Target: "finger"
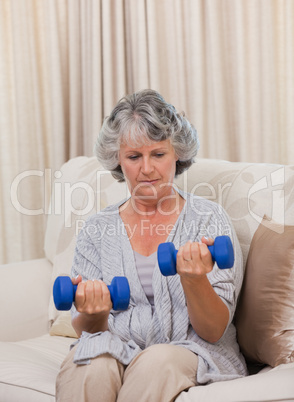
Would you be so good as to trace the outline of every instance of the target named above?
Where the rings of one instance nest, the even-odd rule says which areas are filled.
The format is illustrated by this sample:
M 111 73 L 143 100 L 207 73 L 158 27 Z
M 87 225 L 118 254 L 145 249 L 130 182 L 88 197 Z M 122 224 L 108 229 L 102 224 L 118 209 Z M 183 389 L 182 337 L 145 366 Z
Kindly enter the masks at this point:
M 85 304 L 87 304 L 87 306 L 93 305 L 95 297 L 94 282 L 95 281 L 89 280 L 85 283 Z
M 111 297 L 110 296 L 110 292 L 107 286 L 103 281 L 99 280 L 95 280 L 93 283 L 94 291 L 94 297 L 93 304 L 92 308 L 94 313 L 110 311 L 112 307 Z
M 93 288 L 94 292 L 93 303 L 93 308 L 97 311 L 95 312 L 101 311 L 102 308 L 103 310 L 103 282 L 100 280 L 96 280 L 94 281 L 93 282 Z
M 201 238 L 201 242 L 207 245 L 209 245 L 209 246 L 214 244 L 214 239 L 204 236 Z
M 187 261 L 191 261 L 192 259 L 191 249 L 191 245 L 194 244 L 190 241 L 189 241 L 183 246 L 183 250 L 182 255 L 184 260 Z
M 96 280 L 93 282 L 94 288 L 94 296 L 95 302 L 96 302 L 100 305 L 104 304 L 103 303 L 104 295 L 108 294 L 110 293 L 108 288 L 106 284 L 101 280 Z
M 75 295 L 75 305 L 77 309 L 80 309 L 85 303 L 85 283 L 81 282 L 80 282 L 77 287 Z
M 201 256 L 200 247 L 200 243 L 196 242 L 194 242 L 193 244 L 192 242 L 191 249 L 191 254 L 193 261 L 197 262 L 198 261 L 200 260 Z
M 77 276 L 71 279 L 73 284 L 73 285 L 77 285 L 78 283 L 82 282 L 82 277 L 81 275 L 77 275 Z
M 208 271 L 209 272 L 213 267 L 213 263 L 211 254 L 206 244 L 204 243 L 200 243 L 199 245 L 200 257 L 202 262 Z
M 182 258 L 183 254 L 183 250 L 184 246 L 180 246 L 178 250 L 177 257 L 178 258 Z
M 103 304 L 107 309 L 111 309 L 112 308 L 112 304 L 110 292 L 108 287 L 102 280 L 101 282 L 102 298 Z
M 183 253 L 184 251 L 184 246 L 181 246 L 178 251 L 177 256 L 177 262 L 176 260 L 177 268 L 178 272 L 180 272 L 182 267 L 184 267 L 187 263 L 184 259 Z
M 98 302 L 100 301 L 102 292 L 101 289 L 101 282 L 102 281 L 97 280 L 93 281 L 94 298 L 95 301 Z

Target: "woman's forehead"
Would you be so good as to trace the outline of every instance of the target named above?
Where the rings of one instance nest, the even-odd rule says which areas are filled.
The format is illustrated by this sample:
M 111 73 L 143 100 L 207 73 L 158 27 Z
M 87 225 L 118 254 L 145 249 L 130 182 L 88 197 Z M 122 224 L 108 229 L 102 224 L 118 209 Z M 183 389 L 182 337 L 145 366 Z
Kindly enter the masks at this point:
M 125 141 L 121 144 L 120 148 L 124 150 L 128 150 L 128 149 L 132 150 L 143 151 L 143 150 L 148 151 L 146 150 L 151 151 L 155 149 L 162 148 L 170 149 L 171 148 L 171 144 L 169 138 L 168 140 L 158 141 L 145 141 L 140 144 L 132 142 L 133 141 Z

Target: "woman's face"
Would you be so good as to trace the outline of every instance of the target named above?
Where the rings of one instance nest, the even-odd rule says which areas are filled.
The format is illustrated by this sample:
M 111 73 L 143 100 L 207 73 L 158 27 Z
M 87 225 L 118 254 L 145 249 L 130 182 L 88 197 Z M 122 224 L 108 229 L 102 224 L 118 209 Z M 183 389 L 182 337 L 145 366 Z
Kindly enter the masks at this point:
M 119 157 L 120 165 L 132 196 L 143 197 L 152 197 L 159 199 L 164 196 L 170 194 L 172 190 L 172 186 L 176 169 L 176 162 L 178 159 L 175 153 L 174 149 L 169 140 L 165 140 L 160 142 L 154 142 L 148 145 L 144 145 L 140 147 L 132 147 L 126 144 L 122 144 L 120 148 Z

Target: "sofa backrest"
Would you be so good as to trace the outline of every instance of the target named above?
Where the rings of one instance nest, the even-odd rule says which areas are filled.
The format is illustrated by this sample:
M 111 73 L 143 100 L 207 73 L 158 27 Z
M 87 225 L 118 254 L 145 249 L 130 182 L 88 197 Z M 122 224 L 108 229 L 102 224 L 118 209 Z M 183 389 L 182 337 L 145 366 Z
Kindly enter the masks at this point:
M 188 191 L 207 198 L 220 204 L 226 211 L 230 217 L 235 228 L 243 253 L 244 265 L 246 263 L 251 241 L 256 230 L 265 215 L 271 220 L 286 225 L 294 225 L 294 165 L 288 166 L 273 164 L 250 163 L 230 162 L 221 160 L 199 159 L 186 174 L 187 178 L 181 176 L 177 181 L 180 187 L 186 186 Z
M 294 225 L 294 166 L 287 166 L 271 164 L 241 163 L 207 159 L 199 159 L 189 170 L 175 180 L 176 184 L 182 189 L 197 195 L 205 197 L 220 204 L 227 212 L 231 218 L 237 233 L 241 245 L 245 265 L 251 240 L 265 213 L 271 220 L 289 225 Z M 72 159 L 62 166 L 61 170 L 55 173 L 56 179 L 54 183 L 45 239 L 45 255 L 54 265 L 55 275 L 64 273 L 69 274 L 75 246 L 75 238 L 83 223 L 88 216 L 111 204 L 119 201 L 128 195 L 126 184 L 116 182 L 109 172 L 105 171 L 94 157 L 78 157 Z

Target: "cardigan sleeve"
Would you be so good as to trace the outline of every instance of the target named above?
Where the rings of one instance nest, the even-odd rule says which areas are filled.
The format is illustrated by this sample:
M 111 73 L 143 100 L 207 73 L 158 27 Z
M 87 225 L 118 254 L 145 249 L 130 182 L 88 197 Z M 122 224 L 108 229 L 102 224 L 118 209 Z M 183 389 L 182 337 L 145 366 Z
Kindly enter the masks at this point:
M 83 281 L 95 279 L 103 279 L 102 273 L 100 267 L 100 259 L 99 246 L 96 241 L 95 245 L 91 236 L 91 231 L 94 231 L 93 221 L 93 217 L 90 217 L 85 223 L 78 235 L 76 245 L 71 272 L 71 277 L 81 276 Z M 73 302 L 72 306 L 71 311 L 72 318 L 75 318 L 78 313 Z M 98 230 L 98 226 L 95 224 L 96 230 Z
M 223 235 L 228 235 L 232 241 L 234 252 L 234 266 L 230 269 L 219 269 L 215 262 L 213 270 L 207 276 L 211 284 L 215 291 L 226 305 L 229 311 L 230 316 L 227 328 L 232 322 L 242 284 L 244 271 L 243 266 L 243 258 L 239 242 L 233 225 L 226 211 L 219 205 L 213 202 L 195 197 L 193 197 L 190 206 L 187 218 L 187 225 L 192 229 L 188 235 L 194 241 L 201 241 L 202 236 L 207 236 L 213 238 Z

